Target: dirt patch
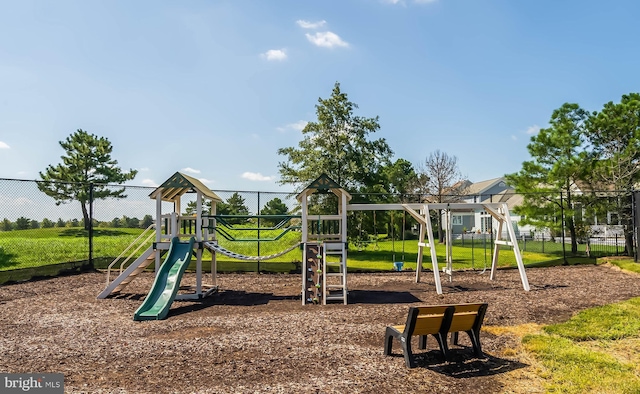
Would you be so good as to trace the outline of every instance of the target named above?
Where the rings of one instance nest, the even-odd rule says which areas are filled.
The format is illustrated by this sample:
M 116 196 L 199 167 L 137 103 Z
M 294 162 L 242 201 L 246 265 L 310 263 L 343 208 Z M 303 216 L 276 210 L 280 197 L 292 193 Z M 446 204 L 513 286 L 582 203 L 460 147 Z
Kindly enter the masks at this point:
M 64 374 L 66 392 L 171 393 L 297 393 L 301 392 L 322 393 L 429 393 L 452 392 L 482 393 L 513 392 L 508 383 L 508 376 L 533 376 L 530 363 L 518 355 L 519 336 L 499 331 L 482 331 L 481 340 L 487 359 L 474 359 L 467 338 L 462 337 L 462 347 L 453 347 L 452 362 L 443 362 L 434 340 L 429 341 L 427 352 L 417 351 L 417 369 L 406 369 L 398 344 L 394 344 L 394 357 L 382 355 L 385 326 L 404 322 L 410 305 L 473 302 L 489 302 L 485 326 L 516 326 L 527 323 L 544 324 L 563 321 L 582 309 L 640 296 L 640 284 L 636 277 L 601 266 L 569 266 L 527 270 L 532 291 L 524 292 L 517 270 L 500 270 L 495 281 L 475 272 L 455 272 L 452 282 L 443 281 L 444 295 L 436 295 L 432 277 L 426 272 L 421 283 L 415 283 L 414 273 L 349 274 L 349 305 L 335 304 L 326 306 L 300 305 L 301 279 L 299 275 L 274 275 L 236 274 L 219 276 L 220 293 L 199 302 L 179 301 L 174 303 L 167 319 L 162 321 L 133 322 L 132 316 L 151 286 L 152 275 L 146 274 L 134 281 L 122 296 L 103 300 L 95 299 L 104 286 L 104 274 L 92 273 L 0 286 L 0 372 L 55 372 Z M 194 274 L 187 274 L 183 282 L 194 283 Z

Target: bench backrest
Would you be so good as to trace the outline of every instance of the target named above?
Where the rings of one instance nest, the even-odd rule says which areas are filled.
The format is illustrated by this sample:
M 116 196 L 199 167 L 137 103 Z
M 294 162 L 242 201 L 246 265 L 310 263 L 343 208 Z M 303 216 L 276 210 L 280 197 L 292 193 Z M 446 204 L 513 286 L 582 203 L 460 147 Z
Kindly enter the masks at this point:
M 477 328 L 476 325 L 482 324 L 487 307 L 487 303 L 478 303 L 476 304 L 461 304 L 455 305 L 455 311 L 449 328 L 448 329 L 449 332 L 467 331 Z
M 438 333 L 442 328 L 443 322 L 450 319 L 454 312 L 454 306 L 426 306 L 424 307 L 412 307 L 410 308 L 404 333 L 408 337 L 416 335 L 426 335 Z
M 450 332 L 467 331 L 480 328 L 478 326 L 482 324 L 487 307 L 487 303 L 476 303 L 474 304 L 461 304 L 415 307 L 410 307 L 408 316 L 404 329 L 404 335 L 408 337 Z

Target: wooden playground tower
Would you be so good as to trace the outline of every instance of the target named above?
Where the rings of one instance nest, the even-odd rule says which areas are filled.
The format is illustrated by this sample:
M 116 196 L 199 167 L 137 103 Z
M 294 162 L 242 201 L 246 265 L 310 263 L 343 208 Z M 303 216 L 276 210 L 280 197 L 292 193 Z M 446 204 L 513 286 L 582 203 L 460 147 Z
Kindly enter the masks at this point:
M 341 301 L 347 305 L 347 270 L 346 266 L 347 258 L 347 204 L 352 196 L 324 173 L 297 195 L 297 200 L 301 203 L 302 221 L 301 226 L 303 250 L 302 279 L 302 304 L 321 304 L 325 305 L 330 301 Z M 337 198 L 337 212 L 326 214 L 309 214 L 309 200 L 311 195 L 318 194 L 334 194 Z
M 211 265 L 212 283 L 208 285 L 203 285 L 203 251 L 206 241 L 215 236 L 215 232 L 209 232 L 208 227 L 204 225 L 203 210 L 206 200 L 211 201 L 211 213 L 215 215 L 216 203 L 223 202 L 221 198 L 198 180 L 182 173 L 177 172 L 150 193 L 150 198 L 156 201 L 156 207 L 155 224 L 149 227 L 139 238 L 138 248 L 126 249 L 109 267 L 107 275 L 107 285 L 97 298 L 105 298 L 114 293 L 119 293 L 143 271 L 155 261 L 155 273 L 159 270 L 162 254 L 169 249 L 172 238 L 195 238 L 194 248 L 196 260 L 196 286 L 189 289 L 193 293 L 177 295 L 176 299 L 196 299 L 204 297 L 217 289 L 216 270 L 216 255 L 212 250 Z M 181 205 L 181 197 L 186 193 L 196 193 L 196 205 L 195 228 L 188 232 L 183 230 L 181 224 L 184 218 L 180 217 Z M 124 269 L 120 269 L 119 275 L 111 282 L 110 277 L 112 267 L 126 253 L 132 253 L 121 263 L 121 267 L 131 259 L 141 247 L 150 244 L 142 254 Z M 163 213 L 163 208 L 167 208 L 169 204 L 171 212 Z M 193 216 L 185 219 L 194 220 Z

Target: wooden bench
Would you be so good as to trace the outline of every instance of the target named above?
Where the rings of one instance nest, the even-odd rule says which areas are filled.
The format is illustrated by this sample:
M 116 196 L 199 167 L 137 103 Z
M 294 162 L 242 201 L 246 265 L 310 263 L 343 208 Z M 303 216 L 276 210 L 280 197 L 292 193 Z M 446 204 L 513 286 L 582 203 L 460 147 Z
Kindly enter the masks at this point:
M 411 346 L 411 338 L 419 335 L 419 349 L 425 349 L 428 335 L 432 335 L 436 340 L 445 359 L 449 358 L 449 351 L 447 343 L 447 333 L 452 333 L 454 344 L 458 345 L 458 332 L 462 331 L 467 333 L 471 341 L 474 352 L 477 357 L 483 357 L 479 336 L 481 327 L 488 304 L 484 303 L 476 303 L 472 304 L 461 304 L 432 306 L 410 307 L 407 320 L 405 325 L 392 326 L 386 327 L 384 355 L 391 355 L 394 338 L 400 340 L 407 368 L 415 367 Z

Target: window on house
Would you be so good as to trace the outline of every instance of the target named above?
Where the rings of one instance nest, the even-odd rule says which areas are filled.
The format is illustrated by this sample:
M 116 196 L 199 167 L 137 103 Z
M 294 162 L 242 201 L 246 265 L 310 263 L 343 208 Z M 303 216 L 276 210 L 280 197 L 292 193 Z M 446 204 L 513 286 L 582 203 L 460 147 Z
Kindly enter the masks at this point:
M 463 217 L 460 215 L 453 215 L 452 218 L 452 225 L 462 225 L 463 223 Z

